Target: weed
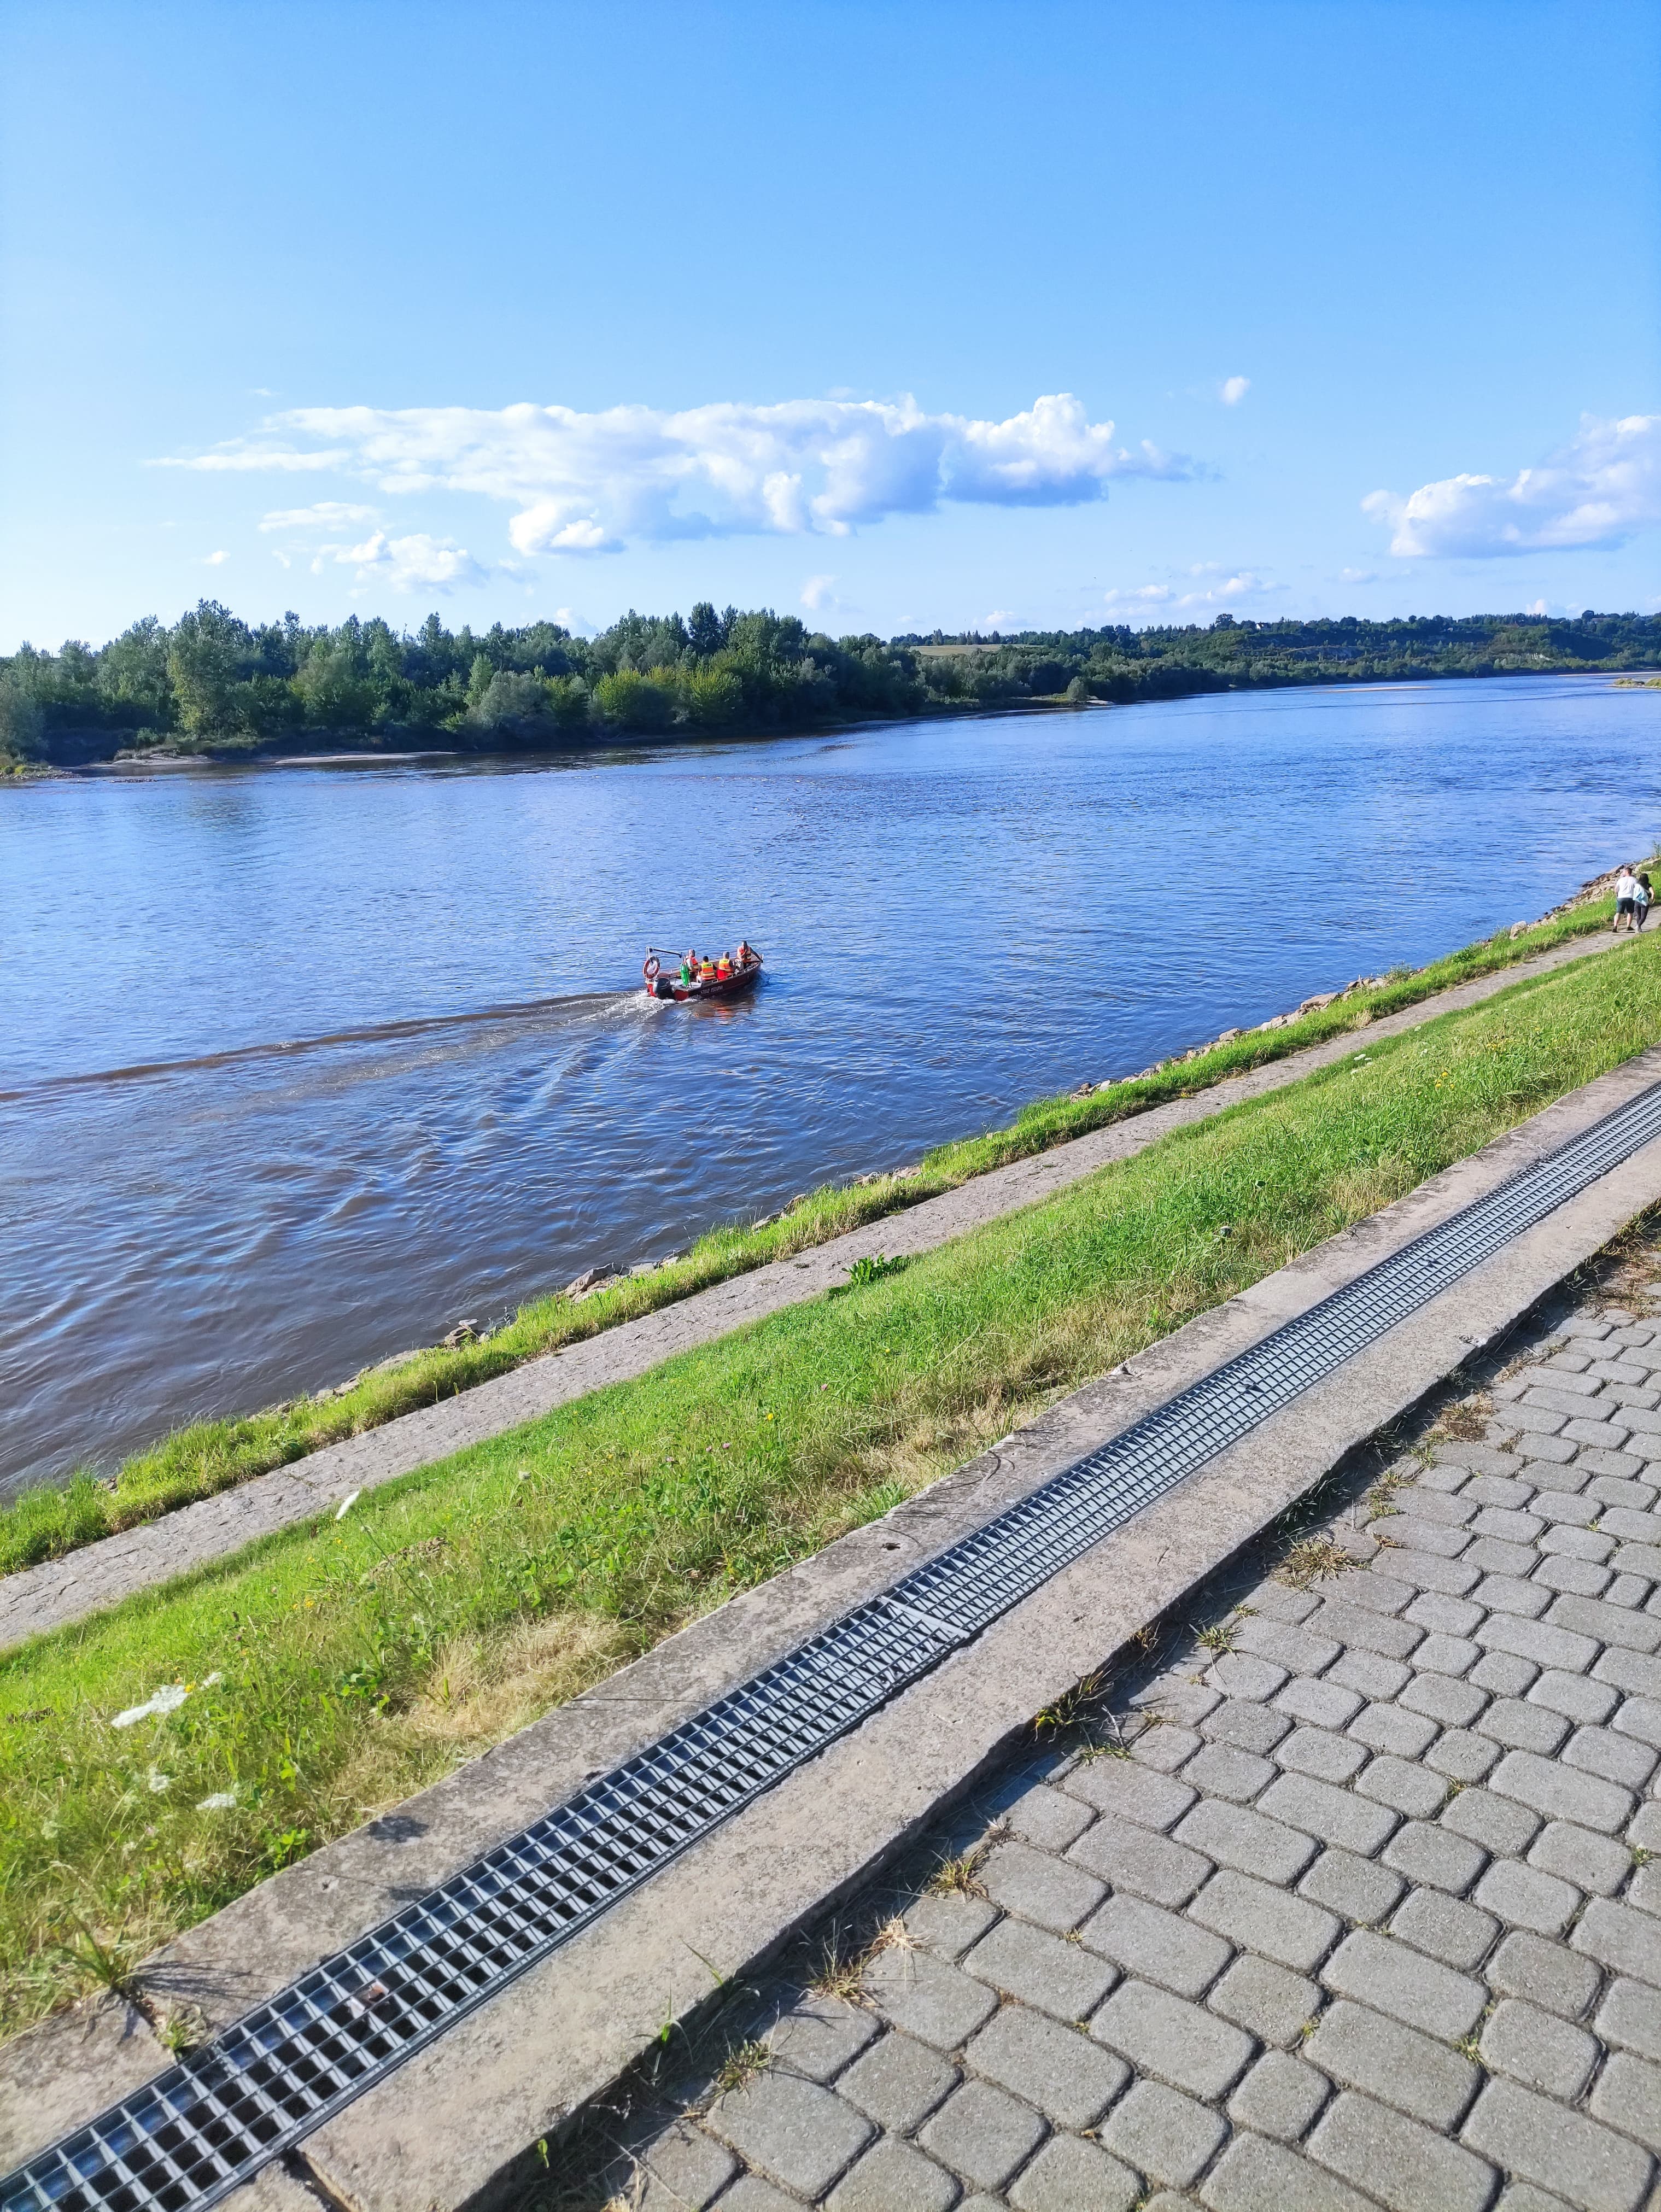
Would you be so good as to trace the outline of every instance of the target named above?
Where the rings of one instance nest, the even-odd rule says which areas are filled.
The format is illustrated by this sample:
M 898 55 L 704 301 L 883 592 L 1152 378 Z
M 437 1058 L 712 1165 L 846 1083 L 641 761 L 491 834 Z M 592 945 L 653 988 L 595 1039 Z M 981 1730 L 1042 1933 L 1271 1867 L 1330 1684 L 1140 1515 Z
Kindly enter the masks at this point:
M 1100 1698 L 1107 1682 L 1104 1670 L 1096 1671 L 1067 1691 L 1035 1717 L 1032 1725 L 1035 1733 L 1041 1740 L 1047 1735 L 1059 1735 L 1071 1729 Z
M 715 2075 L 714 2086 L 717 2094 L 725 2094 L 745 2087 L 772 2065 L 775 2054 L 766 2043 L 750 2039 L 729 2052 Z
M 819 1966 L 807 1983 L 812 1994 L 848 2003 L 861 2000 L 864 1973 L 868 1961 L 867 1950 L 843 1954 L 833 1935 L 824 1945 Z
M 1453 1441 L 1481 1441 L 1486 1437 L 1489 1422 L 1493 1415 L 1492 1403 L 1484 1395 L 1475 1400 L 1456 1402 L 1442 1408 L 1431 1435 Z
M 208 2039 L 210 2031 L 206 2017 L 196 2005 L 186 2005 L 162 2014 L 155 2023 L 155 2031 L 164 2047 L 177 2056 L 195 2049 Z
M 984 1900 L 989 1894 L 977 1873 L 987 1855 L 988 1846 L 983 1841 L 968 1851 L 940 1860 L 928 1881 L 928 1893 L 940 1897 L 954 1896 Z
M 813 1994 L 846 2002 L 860 2004 L 865 2003 L 864 1977 L 873 1960 L 889 1951 L 910 1952 L 923 1948 L 901 1917 L 896 1916 L 885 1922 L 864 1946 L 851 1951 L 843 1949 L 834 1930 L 823 1944 L 819 1966 L 807 1984 Z
M 1306 1589 L 1317 1579 L 1339 1575 L 1355 1569 L 1360 1562 L 1328 1534 L 1306 1536 L 1293 1545 L 1275 1571 L 1275 1579 L 1298 1590 Z
M 1479 2036 L 1473 2033 L 1455 2040 L 1452 2047 L 1474 2063 L 1482 2065 Z
M 1210 1624 L 1197 1631 L 1196 1640 L 1202 1645 L 1220 1654 L 1229 1654 L 1234 1650 L 1233 1637 L 1238 1632 L 1232 1623 Z
M 70 1917 L 76 1933 L 58 1948 L 65 1961 L 112 1996 L 131 2001 L 135 1993 L 135 1948 L 125 1929 L 106 1939 L 76 1915 Z
M 907 1261 L 904 1256 L 887 1257 L 879 1253 L 873 1255 L 864 1255 L 856 1260 L 849 1270 L 846 1288 L 854 1289 L 863 1287 L 899 1273 L 906 1267 Z

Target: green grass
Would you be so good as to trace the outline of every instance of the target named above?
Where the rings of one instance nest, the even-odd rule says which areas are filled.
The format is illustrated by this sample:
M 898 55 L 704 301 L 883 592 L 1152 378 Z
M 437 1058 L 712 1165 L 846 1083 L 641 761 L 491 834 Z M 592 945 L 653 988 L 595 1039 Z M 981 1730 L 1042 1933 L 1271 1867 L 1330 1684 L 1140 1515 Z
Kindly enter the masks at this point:
M 0 1660 L 0 2025 L 11 2031 L 230 1899 L 270 1872 L 430 1781 L 703 1611 L 895 1504 L 1037 1408 L 1384 1203 L 1558 1097 L 1661 1038 L 1661 954 L 1642 945 L 1628 958 L 1579 964 L 1356 1053 L 1293 1085 L 1171 1135 L 1056 1198 L 853 1287 L 788 1310 L 365 1497 L 340 1522 L 326 1517 Z M 118 1730 L 113 1718 L 170 1684 L 190 1689 L 177 1708 Z
M 364 1374 L 345 1389 L 250 1414 L 195 1423 L 125 1462 L 107 1483 L 83 1469 L 65 1486 L 33 1488 L 0 1512 L 0 1574 L 15 1571 L 175 1510 L 508 1371 L 520 1364 L 958 1186 L 972 1176 L 1270 1062 L 1609 924 L 1613 902 L 1604 900 L 1512 939 L 1502 934 L 1276 1030 L 1256 1032 L 1147 1075 L 1107 1085 L 1084 1099 L 1051 1098 L 1031 1105 L 1008 1127 L 934 1149 L 915 1174 L 813 1193 L 762 1231 L 723 1227 L 703 1237 L 682 1261 L 575 1303 L 559 1293 L 528 1304 L 486 1340 L 453 1349 L 431 1347 L 387 1370 Z

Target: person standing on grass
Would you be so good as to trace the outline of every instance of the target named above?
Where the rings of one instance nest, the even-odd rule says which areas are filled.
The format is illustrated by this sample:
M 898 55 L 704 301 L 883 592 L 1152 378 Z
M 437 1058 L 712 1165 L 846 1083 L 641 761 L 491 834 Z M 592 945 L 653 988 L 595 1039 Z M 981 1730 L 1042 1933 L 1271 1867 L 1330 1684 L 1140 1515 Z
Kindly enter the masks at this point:
M 1653 891 L 1649 873 L 1641 871 L 1637 877 L 1638 888 L 1635 896 L 1635 921 L 1637 929 L 1642 931 L 1649 909 L 1653 899 Z
M 1636 911 L 1639 886 L 1630 864 L 1622 864 L 1615 888 L 1615 906 L 1611 933 L 1619 933 L 1624 921 L 1629 931 L 1637 927 Z

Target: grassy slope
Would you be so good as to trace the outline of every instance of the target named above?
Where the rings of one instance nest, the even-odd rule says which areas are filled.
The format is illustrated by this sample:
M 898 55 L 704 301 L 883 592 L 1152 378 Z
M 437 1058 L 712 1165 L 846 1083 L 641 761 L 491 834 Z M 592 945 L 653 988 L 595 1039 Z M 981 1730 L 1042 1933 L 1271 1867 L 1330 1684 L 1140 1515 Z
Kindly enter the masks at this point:
M 327 1399 L 309 1397 L 265 1413 L 194 1424 L 125 1463 L 110 1488 L 84 1473 L 66 1486 L 34 1489 L 0 1512 L 0 1573 L 9 1572 L 155 1517 L 496 1376 L 523 1362 L 961 1184 L 971 1176 L 1304 1048 L 1607 924 L 1612 906 L 1603 900 L 1512 940 L 1502 934 L 1276 1030 L 1255 1033 L 1150 1075 L 1109 1085 L 1085 1099 L 1049 1099 L 1028 1108 L 1009 1128 L 936 1148 L 914 1176 L 817 1192 L 761 1231 L 723 1227 L 702 1238 L 683 1261 L 575 1303 L 558 1294 L 531 1303 L 485 1341 L 450 1350 L 436 1346 Z
M 1661 1038 L 1661 954 L 1646 946 L 1627 959 L 1581 964 L 1368 1048 L 1287 1090 L 1169 1137 L 1054 1200 L 921 1257 L 879 1280 L 788 1311 L 370 1495 L 340 1524 L 325 1519 L 0 1661 L 0 2024 L 12 2029 L 97 1977 L 88 1930 L 111 1958 L 134 1957 L 283 1864 L 449 1769 L 697 1613 L 899 1500 L 1050 1400 L 1409 1188 L 1549 1101 Z M 171 1682 L 198 1686 L 177 1711 L 118 1732 L 112 1717 Z M 232 1807 L 202 1810 L 204 1797 L 234 1793 Z

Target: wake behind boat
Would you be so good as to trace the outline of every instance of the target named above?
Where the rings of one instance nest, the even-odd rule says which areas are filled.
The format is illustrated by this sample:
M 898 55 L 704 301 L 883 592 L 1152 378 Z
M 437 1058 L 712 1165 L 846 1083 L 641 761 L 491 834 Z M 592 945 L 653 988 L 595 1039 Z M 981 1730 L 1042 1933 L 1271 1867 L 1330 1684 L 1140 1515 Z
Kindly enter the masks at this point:
M 643 968 L 647 995 L 660 1000 L 721 1000 L 734 998 L 755 988 L 764 964 L 762 955 L 741 940 L 735 952 L 702 956 L 691 949 L 683 955 L 666 952 L 664 948 L 648 947 Z

